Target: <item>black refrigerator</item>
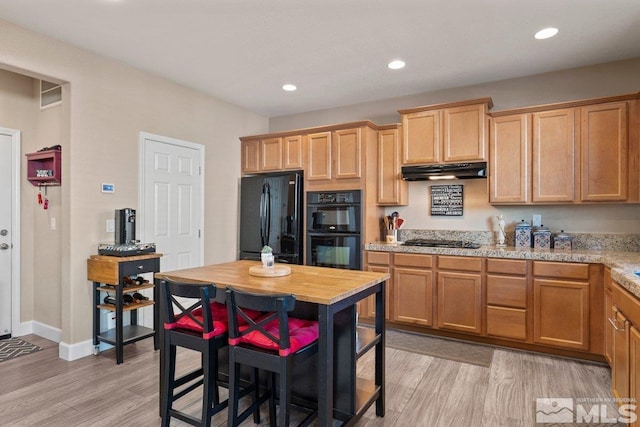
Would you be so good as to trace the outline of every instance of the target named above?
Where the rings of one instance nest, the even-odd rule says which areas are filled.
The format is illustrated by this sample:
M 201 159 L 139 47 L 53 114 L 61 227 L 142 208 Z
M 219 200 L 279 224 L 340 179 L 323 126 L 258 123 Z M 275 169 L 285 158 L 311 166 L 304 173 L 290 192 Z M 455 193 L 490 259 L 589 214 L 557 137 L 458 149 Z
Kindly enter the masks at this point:
M 302 171 L 296 171 L 241 177 L 240 232 L 240 259 L 259 260 L 262 247 L 266 245 L 270 246 L 273 250 L 276 262 L 295 264 L 303 264 L 303 180 Z

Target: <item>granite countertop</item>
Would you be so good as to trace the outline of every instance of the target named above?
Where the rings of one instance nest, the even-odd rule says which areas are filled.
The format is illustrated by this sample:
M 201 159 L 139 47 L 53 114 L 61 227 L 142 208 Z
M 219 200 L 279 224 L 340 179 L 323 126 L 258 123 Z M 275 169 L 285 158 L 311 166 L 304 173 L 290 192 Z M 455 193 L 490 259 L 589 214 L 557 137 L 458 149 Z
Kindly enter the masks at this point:
M 584 250 L 557 250 L 553 249 L 547 250 L 509 247 L 503 248 L 497 248 L 493 246 L 483 246 L 477 249 L 447 248 L 441 248 L 405 246 L 400 243 L 373 242 L 365 244 L 365 250 L 375 251 L 409 253 L 443 255 L 468 256 L 511 259 L 590 263 L 600 263 L 611 268 L 612 279 L 640 299 L 640 276 L 634 273 L 640 271 L 640 252 L 636 252 Z

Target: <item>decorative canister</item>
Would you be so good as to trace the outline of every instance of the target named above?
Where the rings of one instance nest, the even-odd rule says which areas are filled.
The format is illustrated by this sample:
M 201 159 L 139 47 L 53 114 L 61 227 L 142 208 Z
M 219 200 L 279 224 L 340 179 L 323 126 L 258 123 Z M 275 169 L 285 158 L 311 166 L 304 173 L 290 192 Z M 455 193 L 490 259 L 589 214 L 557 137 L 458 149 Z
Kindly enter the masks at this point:
M 561 230 L 560 233 L 554 235 L 553 240 L 553 245 L 555 249 L 564 250 L 572 250 L 572 237 L 565 233 L 564 234 L 564 230 Z
M 515 226 L 515 248 L 531 248 L 531 228 L 530 224 L 523 220 Z
M 542 225 L 536 228 L 532 233 L 533 237 L 533 247 L 536 249 L 551 249 L 551 233 L 549 229 Z

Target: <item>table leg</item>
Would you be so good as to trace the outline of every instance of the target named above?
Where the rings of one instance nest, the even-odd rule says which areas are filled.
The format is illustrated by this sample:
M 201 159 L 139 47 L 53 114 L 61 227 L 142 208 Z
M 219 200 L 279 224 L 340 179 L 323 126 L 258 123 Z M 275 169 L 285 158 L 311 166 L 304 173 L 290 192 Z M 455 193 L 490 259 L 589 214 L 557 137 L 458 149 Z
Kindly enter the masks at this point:
M 376 315 L 375 322 L 376 334 L 381 336 L 380 342 L 376 345 L 375 354 L 375 384 L 380 386 L 380 394 L 376 402 L 376 415 L 383 418 L 385 414 L 385 330 L 385 315 L 386 311 L 385 304 L 385 290 L 386 282 L 382 282 L 380 289 L 376 294 Z
M 116 337 L 116 354 L 117 364 L 122 364 L 123 362 L 123 297 L 123 287 L 122 282 L 116 286 L 116 329 L 115 333 Z
M 318 313 L 319 325 L 318 370 L 318 427 L 325 427 L 331 426 L 333 422 L 333 390 L 334 386 L 333 381 L 333 366 L 334 342 L 333 335 L 334 321 L 331 306 L 325 305 L 319 305 Z
M 93 343 L 95 347 L 99 345 L 98 335 L 100 334 L 100 309 L 97 307 L 100 303 L 100 291 L 96 288 L 98 288 L 99 284 L 98 282 L 93 282 L 94 298 L 93 321 Z

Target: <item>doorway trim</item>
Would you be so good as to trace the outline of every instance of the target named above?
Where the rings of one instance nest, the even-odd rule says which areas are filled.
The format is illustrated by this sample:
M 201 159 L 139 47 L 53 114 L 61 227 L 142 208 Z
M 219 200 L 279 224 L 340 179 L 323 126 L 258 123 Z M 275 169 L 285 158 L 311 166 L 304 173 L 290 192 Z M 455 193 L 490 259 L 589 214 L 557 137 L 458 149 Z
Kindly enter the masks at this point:
M 27 329 L 27 325 L 23 326 L 20 320 L 20 270 L 21 262 L 20 255 L 21 249 L 20 212 L 20 182 L 21 160 L 21 132 L 18 130 L 0 127 L 0 133 L 11 137 L 11 153 L 12 161 L 11 182 L 12 218 L 11 222 L 12 232 L 11 267 L 12 271 L 11 280 L 11 336 L 20 336 L 28 333 Z

